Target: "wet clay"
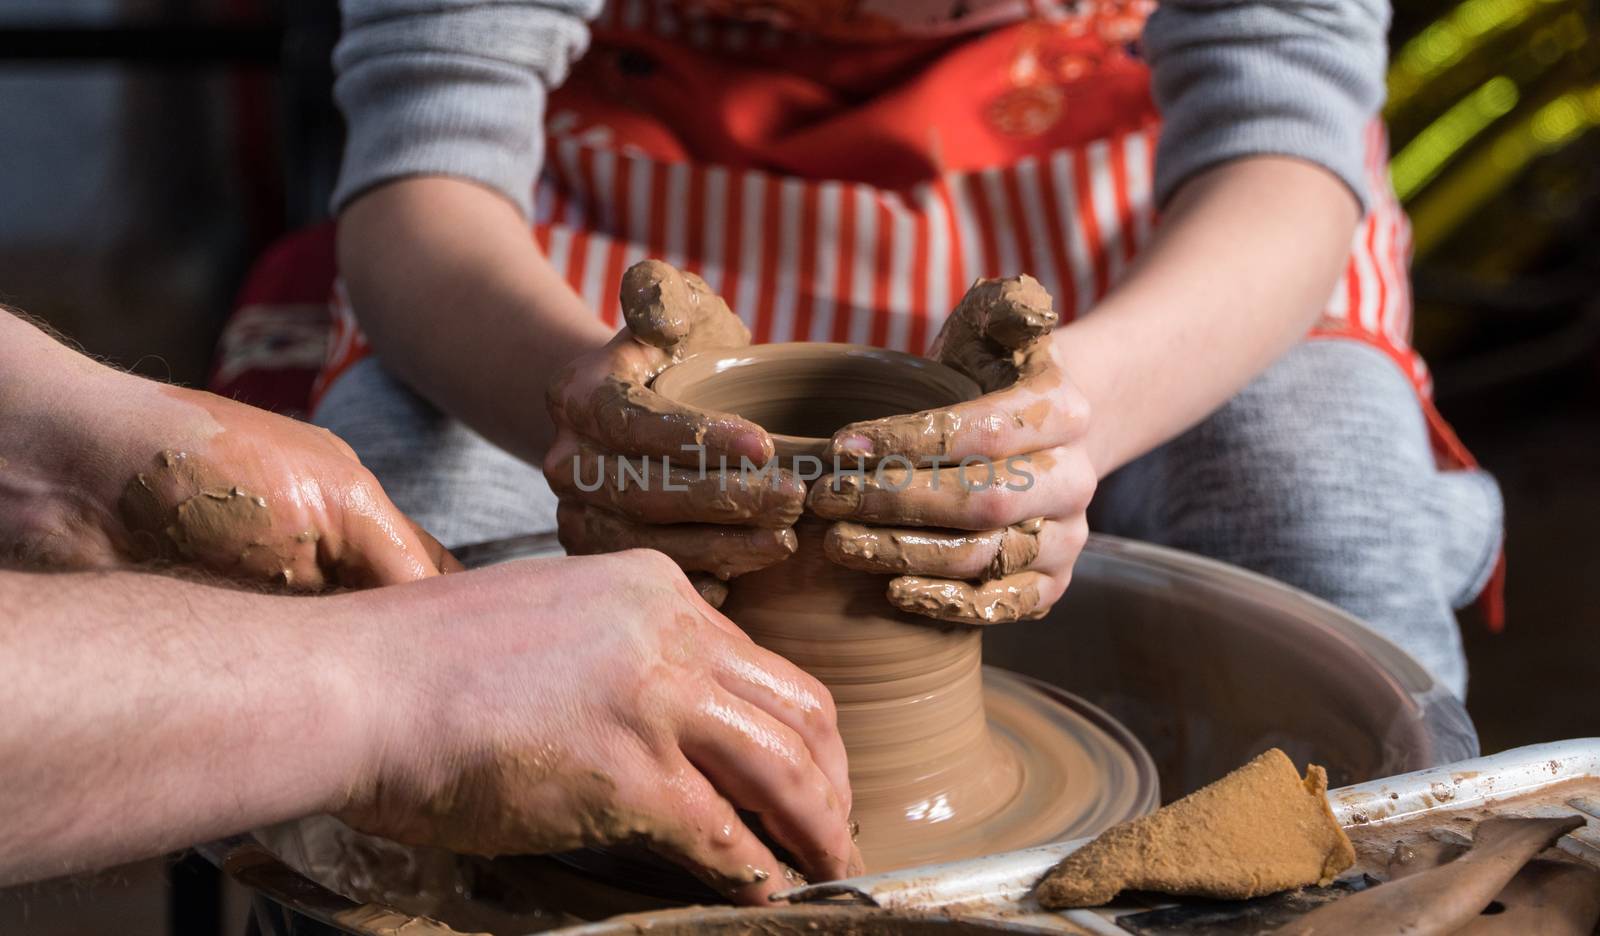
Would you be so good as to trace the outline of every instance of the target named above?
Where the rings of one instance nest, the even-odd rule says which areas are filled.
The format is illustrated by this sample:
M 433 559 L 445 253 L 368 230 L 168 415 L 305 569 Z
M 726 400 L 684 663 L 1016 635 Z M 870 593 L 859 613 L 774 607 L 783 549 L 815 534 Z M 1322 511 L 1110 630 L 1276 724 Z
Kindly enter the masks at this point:
M 920 550 L 947 553 L 955 562 L 993 563 L 997 548 L 1015 558 L 1034 546 L 957 535 L 940 543 L 911 531 L 868 545 L 808 511 L 793 528 L 798 538 L 794 556 L 732 580 L 722 610 L 761 645 L 789 659 L 823 682 L 833 695 L 849 759 L 858 842 L 870 872 L 971 857 L 1096 831 L 1149 808 L 1124 785 L 1108 790 L 1107 775 L 1135 776 L 1130 753 L 1069 711 L 1041 702 L 1036 690 L 1022 683 L 1006 683 L 1003 691 L 986 693 L 978 626 L 944 625 L 894 609 L 885 602 L 885 577 L 829 560 L 831 554 L 893 564 Z M 769 431 L 783 465 L 803 474 L 808 456 L 831 471 L 830 434 L 859 419 L 955 404 L 978 395 L 975 383 L 927 359 L 847 345 L 772 345 L 696 357 L 664 372 L 652 388 L 671 401 L 747 417 Z
M 988 392 L 1038 373 L 1043 364 L 1041 340 L 1059 321 L 1049 294 L 1037 280 L 1025 275 L 1001 279 L 978 279 L 963 297 L 932 349 L 932 355 L 977 381 Z
M 1353 847 L 1333 816 L 1326 799 L 1326 773 L 1312 764 L 1303 779 L 1287 756 L 1275 747 L 1215 782 L 1151 814 L 1114 827 L 1061 862 L 1042 879 L 1035 892 L 1040 905 L 1052 910 L 1105 904 L 1125 888 L 1224 899 L 1245 899 L 1314 883 L 1327 884 L 1356 860 Z M 1326 932 L 1365 932 L 1358 929 L 1333 929 Z
M 823 544 L 826 555 L 832 562 L 860 571 L 903 574 L 913 569 L 937 570 L 937 574 L 951 578 L 995 579 L 1025 569 L 1038 555 L 1037 523 L 1012 526 L 1000 531 L 973 532 L 919 528 L 894 528 L 872 527 L 850 522 L 838 522 L 830 527 Z
M 922 528 L 886 528 L 839 521 L 826 530 L 823 547 L 829 559 L 837 564 L 862 571 L 897 575 L 887 584 L 886 597 L 895 607 L 931 618 L 956 623 L 991 624 L 1037 619 L 1049 611 L 1041 603 L 1038 574 L 1025 571 L 1039 553 L 1038 533 L 1043 521 L 1033 520 L 997 531 L 976 532 Z M 816 498 L 815 493 L 832 486 L 825 484 L 813 489 L 813 501 L 831 505 L 832 498 Z M 914 568 L 923 574 L 909 574 Z
M 742 420 L 668 404 L 646 387 L 662 370 L 697 352 L 748 346 L 750 332 L 698 275 L 679 271 L 660 261 L 644 260 L 626 270 L 620 296 L 628 330 L 608 344 L 606 374 L 597 380 L 590 380 L 576 364 L 552 381 L 547 402 L 552 418 L 560 425 L 580 428 L 582 435 L 614 452 L 681 457 L 683 445 L 700 445 L 733 452 L 744 451 L 732 441 L 747 436 L 750 426 Z M 764 442 L 746 438 L 763 462 L 771 455 Z
M 442 848 L 457 854 L 492 858 L 500 855 L 549 854 L 621 843 L 649 842 L 651 847 L 672 855 L 695 855 L 706 833 L 687 817 L 656 814 L 624 804 L 618 796 L 616 781 L 605 772 L 571 761 L 560 748 L 548 746 L 535 750 L 514 749 L 486 755 L 443 785 L 428 786 L 387 783 L 350 791 L 350 802 L 335 817 L 353 829 L 405 845 Z M 747 864 L 698 868 L 700 879 L 722 894 L 761 880 L 764 872 Z
M 762 426 L 772 437 L 776 456 L 789 468 L 796 457 L 818 459 L 812 464 L 831 470 L 828 440 L 834 432 L 847 424 L 929 410 L 935 423 L 952 404 L 977 398 L 982 391 L 974 381 L 932 360 L 865 346 L 812 342 L 762 345 L 696 355 L 662 372 L 649 389 L 677 405 L 726 417 L 734 415 Z
M 287 534 L 274 530 L 267 497 L 227 482 L 185 452 L 168 450 L 159 454 L 147 470 L 139 473 L 127 483 L 118 504 L 120 515 L 132 539 L 134 557 L 143 561 L 198 562 L 218 571 L 289 586 L 322 580 L 317 565 L 318 536 L 308 531 Z
M 636 339 L 651 346 L 675 352 L 688 353 L 703 347 L 727 347 L 748 344 L 748 332 L 722 299 L 697 274 L 679 270 L 660 260 L 646 259 L 629 267 L 622 279 L 619 299 L 628 328 Z
M 639 548 L 655 549 L 672 558 L 686 573 L 706 573 L 724 581 L 789 557 L 797 550 L 796 532 L 791 528 L 777 529 L 710 524 L 640 524 L 605 510 L 578 510 L 562 505 L 558 510 L 558 525 L 561 541 L 572 555 L 589 555 Z
M 1586 823 L 1582 816 L 1545 818 L 1490 818 L 1477 825 L 1472 846 L 1464 855 L 1449 862 L 1355 894 L 1318 909 L 1276 932 L 1299 935 L 1352 933 L 1420 936 L 1455 933 L 1474 921 L 1532 858 L 1553 844 L 1562 836 Z
M 890 602 L 900 608 L 944 621 L 987 624 L 1006 623 L 1042 617 L 1049 609 L 1042 607 L 1037 574 L 1023 574 L 1011 579 L 994 580 L 976 585 L 964 582 L 908 576 L 893 580 L 889 585 L 887 595 Z
M 978 279 L 946 321 L 930 353 L 932 357 L 975 383 L 983 393 L 994 392 L 1026 380 L 1038 391 L 1052 390 L 1060 378 L 1052 372 L 1047 337 L 1059 319 L 1047 290 L 1029 275 L 1000 279 Z M 950 439 L 960 431 L 998 432 L 1008 422 L 1015 426 L 1039 427 L 1052 412 L 1053 402 L 1046 396 L 1013 412 L 985 414 L 981 425 L 972 424 L 971 417 L 949 408 L 917 408 L 879 416 L 867 415 L 853 427 L 850 436 L 834 443 L 829 452 L 837 455 L 899 453 L 915 456 L 935 456 L 950 451 Z
M 633 458 L 581 447 L 570 476 L 558 471 L 547 477 L 556 492 L 649 524 L 673 524 L 690 522 L 775 527 L 790 527 L 803 511 L 806 488 L 791 472 L 778 470 L 764 474 L 706 471 L 672 465 L 664 459 Z

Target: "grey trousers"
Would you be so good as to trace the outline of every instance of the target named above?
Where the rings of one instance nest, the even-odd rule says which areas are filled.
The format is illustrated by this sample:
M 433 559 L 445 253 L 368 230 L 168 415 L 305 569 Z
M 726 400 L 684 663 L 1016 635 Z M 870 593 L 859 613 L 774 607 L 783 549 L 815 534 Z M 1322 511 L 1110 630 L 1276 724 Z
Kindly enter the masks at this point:
M 1503 505 L 1495 480 L 1482 471 L 1440 472 L 1434 464 L 1423 414 L 1410 384 L 1385 354 L 1358 343 L 1325 339 L 1302 343 L 1204 422 L 1103 480 L 1090 513 L 1093 528 L 1198 553 L 1253 570 L 1308 591 L 1348 610 L 1409 652 L 1458 696 L 1466 692 L 1466 666 L 1454 611 L 1472 601 L 1489 579 L 1500 547 Z M 413 394 L 370 358 L 347 371 L 328 391 L 314 419 L 350 443 L 399 507 L 449 546 L 553 529 L 556 502 L 540 471 L 499 449 Z

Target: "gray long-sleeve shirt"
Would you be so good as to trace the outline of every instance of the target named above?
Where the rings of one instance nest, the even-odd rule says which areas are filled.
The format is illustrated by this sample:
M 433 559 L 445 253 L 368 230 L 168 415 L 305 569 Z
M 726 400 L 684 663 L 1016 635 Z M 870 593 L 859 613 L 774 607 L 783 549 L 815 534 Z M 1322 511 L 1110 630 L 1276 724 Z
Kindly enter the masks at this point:
M 529 215 L 533 184 L 542 164 L 545 99 L 588 45 L 587 21 L 597 15 L 603 0 L 343 0 L 344 36 L 335 53 L 336 95 L 350 129 L 334 203 L 339 207 L 375 185 L 408 175 L 439 174 L 470 179 L 502 193 Z M 1383 102 L 1388 0 L 1165 0 L 1148 21 L 1143 40 L 1164 125 L 1156 161 L 1156 196 L 1160 204 L 1194 173 L 1240 156 L 1270 154 L 1300 158 L 1329 169 L 1366 203 L 1365 130 Z

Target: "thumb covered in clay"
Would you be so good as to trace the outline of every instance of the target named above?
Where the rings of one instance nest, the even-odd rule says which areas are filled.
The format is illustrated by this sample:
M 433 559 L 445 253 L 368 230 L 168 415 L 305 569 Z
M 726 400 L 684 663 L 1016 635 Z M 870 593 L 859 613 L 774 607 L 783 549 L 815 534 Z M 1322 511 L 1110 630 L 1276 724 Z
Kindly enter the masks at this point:
M 758 425 L 739 417 L 672 402 L 649 389 L 655 378 L 667 368 L 700 351 L 745 347 L 751 339 L 745 326 L 699 276 L 649 258 L 632 266 L 624 274 L 620 296 L 626 326 L 605 347 L 574 362 L 552 383 L 548 401 L 550 413 L 561 432 L 550 459 L 564 464 L 579 452 L 573 434 L 606 452 L 635 457 L 663 457 L 684 463 L 728 461 L 737 466 L 741 457 L 764 465 L 774 454 L 770 435 Z
M 1042 343 L 1060 321 L 1048 292 L 1034 277 L 1024 274 L 1013 277 L 975 280 L 945 324 L 929 355 L 974 379 L 986 393 L 996 391 L 1036 372 L 1043 364 L 1038 352 Z
M 750 344 L 750 332 L 721 297 L 712 291 L 703 279 L 691 272 L 681 271 L 661 260 L 645 259 L 631 266 L 624 274 L 621 285 L 620 300 L 627 329 L 638 342 L 670 353 L 675 361 L 702 350 L 744 347 Z
M 665 368 L 699 352 L 747 347 L 751 336 L 744 323 L 700 276 L 657 259 L 646 259 L 634 264 L 624 274 L 619 295 L 627 332 L 638 342 L 665 355 L 665 362 L 651 371 L 650 382 Z M 762 464 L 773 455 L 767 431 L 743 418 L 674 403 L 648 390 L 654 411 L 668 418 L 706 428 L 691 444 L 709 459 L 745 457 Z
M 1024 274 L 1013 277 L 976 280 L 949 317 L 928 355 L 973 380 L 983 393 L 978 399 L 946 407 L 852 423 L 835 432 L 829 449 L 834 456 L 876 459 L 896 455 L 915 460 L 933 457 L 1001 456 L 1032 451 L 1056 444 L 1041 425 L 1055 415 L 1052 394 L 1055 384 L 1047 340 L 1059 320 L 1050 295 L 1036 279 Z

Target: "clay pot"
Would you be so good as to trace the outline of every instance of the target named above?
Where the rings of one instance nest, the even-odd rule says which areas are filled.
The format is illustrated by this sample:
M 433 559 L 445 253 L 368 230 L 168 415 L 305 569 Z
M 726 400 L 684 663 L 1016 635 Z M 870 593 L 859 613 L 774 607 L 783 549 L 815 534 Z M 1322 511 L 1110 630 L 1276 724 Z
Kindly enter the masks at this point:
M 943 623 L 898 611 L 885 600 L 886 576 L 845 569 L 824 557 L 821 541 L 828 523 L 807 514 L 796 526 L 799 551 L 785 561 L 734 580 L 722 610 L 761 645 L 791 660 L 824 683 L 833 694 L 848 755 L 860 846 L 870 871 L 965 858 L 1093 832 L 1154 807 L 1152 784 L 1132 781 L 1149 763 L 1130 736 L 1117 737 L 1015 677 L 993 677 L 987 694 L 981 660 L 981 628 Z M 807 343 L 760 346 L 693 357 L 663 372 L 654 390 L 681 403 L 744 416 L 772 432 L 780 464 L 793 470 L 831 470 L 827 439 L 849 422 L 944 406 L 974 398 L 981 392 L 971 380 L 935 362 L 891 351 L 841 344 Z

